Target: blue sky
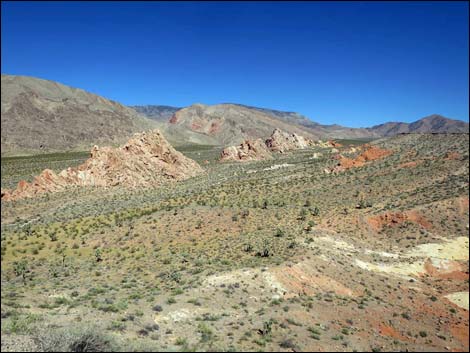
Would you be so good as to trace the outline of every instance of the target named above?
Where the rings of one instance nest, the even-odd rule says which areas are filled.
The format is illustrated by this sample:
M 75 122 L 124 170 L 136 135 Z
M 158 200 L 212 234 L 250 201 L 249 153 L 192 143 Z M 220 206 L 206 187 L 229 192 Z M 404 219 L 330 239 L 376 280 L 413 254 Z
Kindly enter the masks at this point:
M 2 2 L 1 73 L 33 76 L 52 80 L 83 89 L 129 105 L 154 104 L 185 106 L 198 102 L 209 104 L 232 102 L 299 112 L 320 123 L 336 123 L 355 127 L 372 125 L 388 121 L 412 121 L 434 113 L 469 121 L 469 56 L 469 10 L 467 2 L 258 2 L 176 2 Z

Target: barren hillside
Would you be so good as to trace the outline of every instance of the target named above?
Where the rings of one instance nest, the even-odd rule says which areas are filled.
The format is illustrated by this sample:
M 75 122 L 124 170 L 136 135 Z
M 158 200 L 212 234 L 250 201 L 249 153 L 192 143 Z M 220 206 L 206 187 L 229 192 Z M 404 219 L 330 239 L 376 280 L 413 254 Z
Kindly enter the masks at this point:
M 76 88 L 69 87 L 56 82 L 23 76 L 1 75 L 1 144 L 2 156 L 9 155 L 27 154 L 69 150 L 88 150 L 95 144 L 103 145 L 108 144 L 117 145 L 123 143 L 133 133 L 148 130 L 155 126 L 154 122 L 144 117 L 140 116 L 133 110 L 118 103 Z

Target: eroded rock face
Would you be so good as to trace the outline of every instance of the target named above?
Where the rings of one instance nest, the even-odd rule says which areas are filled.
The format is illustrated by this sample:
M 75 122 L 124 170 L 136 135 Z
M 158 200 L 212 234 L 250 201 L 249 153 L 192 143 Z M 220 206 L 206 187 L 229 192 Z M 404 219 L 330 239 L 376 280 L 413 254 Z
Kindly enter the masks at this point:
M 308 147 L 313 144 L 311 141 L 295 133 L 291 134 L 280 130 L 279 129 L 275 129 L 270 137 L 266 141 L 266 145 L 270 150 L 274 152 L 278 152 L 282 153 L 286 151 L 298 149 L 303 149 Z
M 246 140 L 238 146 L 231 146 L 224 149 L 221 154 L 220 161 L 248 161 L 269 159 L 273 158 L 270 152 L 263 141 L 260 139 L 253 140 Z
M 93 186 L 106 187 L 119 185 L 125 187 L 158 186 L 167 181 L 179 181 L 199 174 L 204 171 L 196 162 L 186 157 L 172 147 L 158 130 L 136 134 L 123 146 L 119 148 L 104 147 L 100 148 L 96 146 L 91 150 L 91 157 L 78 167 L 66 169 L 57 174 L 47 168 L 30 183 L 24 181 L 20 181 L 16 190 L 2 190 L 2 200 L 12 200 L 27 197 L 33 197 L 40 193 L 61 191 L 70 186 Z

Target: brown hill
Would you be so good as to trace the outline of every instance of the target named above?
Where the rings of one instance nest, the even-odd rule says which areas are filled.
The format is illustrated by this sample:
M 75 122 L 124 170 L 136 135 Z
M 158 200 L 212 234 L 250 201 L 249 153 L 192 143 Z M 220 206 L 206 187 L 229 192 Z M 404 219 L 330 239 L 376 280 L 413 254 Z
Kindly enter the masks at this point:
M 367 130 L 380 136 L 393 136 L 402 133 L 469 133 L 469 124 L 460 120 L 450 119 L 440 115 L 434 114 L 418 120 L 412 123 L 394 122 L 390 122 L 368 128 Z
M 132 109 L 117 103 L 79 89 L 69 87 L 56 82 L 23 76 L 1 75 L 1 145 L 2 155 L 28 154 L 32 153 L 71 150 L 85 150 L 90 148 L 95 144 L 118 145 L 124 143 L 130 134 L 151 129 L 156 126 L 154 122 L 140 115 Z
M 296 133 L 311 138 L 317 137 L 314 133 L 300 126 L 297 126 L 281 120 L 260 111 L 232 104 L 222 104 L 209 106 L 200 104 L 195 104 L 187 108 L 182 109 L 176 112 L 169 121 L 166 132 L 170 137 L 178 128 L 180 133 L 187 131 L 207 137 L 208 141 L 212 141 L 221 145 L 232 145 L 240 143 L 247 139 L 266 138 L 274 129 L 281 129 L 290 133 Z
M 27 197 L 33 197 L 41 193 L 61 191 L 70 186 L 92 186 L 107 187 L 119 185 L 124 187 L 159 186 L 165 182 L 182 180 L 199 174 L 203 172 L 202 168 L 195 162 L 174 149 L 165 139 L 157 129 L 146 133 L 136 134 L 123 146 L 119 148 L 104 147 L 100 148 L 95 145 L 91 151 L 91 157 L 81 165 L 75 168 L 69 168 L 57 174 L 50 170 L 44 170 L 31 184 L 24 181 L 20 181 L 15 191 L 2 190 L 2 199 L 7 201 Z

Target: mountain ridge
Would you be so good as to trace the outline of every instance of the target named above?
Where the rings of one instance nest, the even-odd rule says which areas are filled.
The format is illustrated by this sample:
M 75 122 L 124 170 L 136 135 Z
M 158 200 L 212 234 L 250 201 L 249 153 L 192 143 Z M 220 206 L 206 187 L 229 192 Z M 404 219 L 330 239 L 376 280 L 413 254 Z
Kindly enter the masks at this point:
M 145 115 L 147 118 L 158 121 L 165 121 L 169 120 L 174 113 L 178 110 L 182 109 L 182 107 L 176 107 L 165 105 L 134 105 L 129 107 L 135 110 L 139 113 Z
M 307 128 L 307 132 L 319 137 L 328 138 L 377 138 L 391 136 L 402 133 L 468 133 L 468 123 L 462 120 L 448 118 L 438 114 L 433 114 L 409 123 L 396 120 L 374 125 L 370 127 L 349 127 L 336 124 L 324 124 L 314 121 L 299 113 L 290 111 L 283 111 L 267 108 L 262 108 L 236 103 L 223 103 L 212 105 L 206 105 L 198 103 L 184 108 L 170 107 L 175 113 L 180 110 L 194 106 L 204 107 L 225 106 L 231 105 L 264 113 L 274 118 L 278 118 L 283 121 L 297 125 L 303 128 Z M 168 110 L 168 106 L 164 106 L 148 105 L 154 109 L 161 107 Z M 140 112 L 143 112 L 145 106 L 140 106 Z M 158 120 L 164 123 L 164 118 Z
M 290 133 L 294 133 L 312 139 L 337 139 L 378 138 L 391 136 L 402 133 L 469 133 L 468 123 L 435 114 L 423 118 L 411 123 L 391 122 L 363 128 L 351 128 L 336 124 L 324 125 L 311 120 L 302 114 L 233 103 L 207 105 L 199 103 L 183 108 L 163 105 L 127 106 L 81 89 L 70 87 L 54 81 L 25 76 L 9 75 L 2 74 L 1 109 L 1 121 L 2 127 L 1 138 L 2 156 L 78 150 L 89 150 L 94 144 L 116 146 L 125 142 L 133 133 L 145 131 L 156 128 L 160 129 L 169 142 L 174 145 L 200 144 L 207 145 L 236 145 L 247 139 L 266 138 L 277 128 Z

